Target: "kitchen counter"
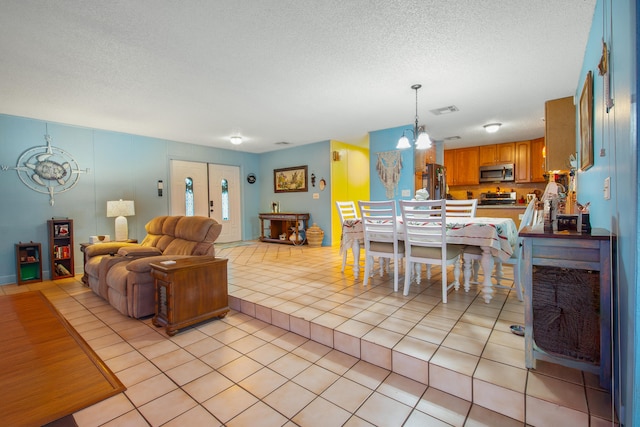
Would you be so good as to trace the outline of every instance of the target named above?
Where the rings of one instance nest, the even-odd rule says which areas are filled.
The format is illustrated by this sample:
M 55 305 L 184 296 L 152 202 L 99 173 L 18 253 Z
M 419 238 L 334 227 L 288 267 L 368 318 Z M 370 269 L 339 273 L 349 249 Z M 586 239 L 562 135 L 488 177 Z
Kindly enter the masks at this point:
M 525 204 L 516 204 L 514 205 L 478 205 L 477 208 L 478 209 L 526 209 L 527 205 Z
M 517 204 L 513 205 L 478 205 L 477 207 L 476 216 L 481 217 L 510 218 L 516 223 L 516 225 L 520 224 L 521 217 L 526 209 L 526 204 Z

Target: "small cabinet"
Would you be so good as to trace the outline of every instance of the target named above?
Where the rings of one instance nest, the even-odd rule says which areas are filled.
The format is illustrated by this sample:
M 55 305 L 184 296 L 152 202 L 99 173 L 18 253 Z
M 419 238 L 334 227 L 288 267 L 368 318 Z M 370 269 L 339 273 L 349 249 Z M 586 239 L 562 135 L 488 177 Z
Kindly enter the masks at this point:
M 479 165 L 482 166 L 509 163 L 514 163 L 515 159 L 515 143 L 505 143 L 503 144 L 497 144 L 481 146 L 479 148 Z
M 260 241 L 276 243 L 299 245 L 306 243 L 305 231 L 308 227 L 308 221 L 310 217 L 308 213 L 259 213 L 259 217 L 261 224 L 261 230 Z M 268 221 L 268 226 L 265 226 L 265 221 Z
M 515 143 L 515 182 L 517 183 L 530 182 L 531 177 L 530 148 L 530 141 L 520 141 Z
M 27 243 L 23 243 L 21 242 L 15 245 L 16 255 L 16 284 L 21 285 L 42 281 L 41 247 L 40 243 L 31 242 Z
M 546 180 L 544 176 L 545 172 L 545 138 L 539 138 L 530 141 L 530 182 L 545 182 Z
M 444 165 L 446 168 L 448 186 L 455 185 L 475 185 L 479 184 L 479 147 L 470 147 L 444 151 Z
M 565 170 L 569 169 L 569 157 L 576 152 L 576 111 L 572 96 L 563 98 L 551 100 L 545 103 L 545 128 L 546 150 L 546 170 Z
M 73 220 L 69 219 L 52 219 L 47 221 L 48 225 L 49 239 L 50 275 L 52 280 L 66 278 L 74 276 L 74 247 L 73 224 Z

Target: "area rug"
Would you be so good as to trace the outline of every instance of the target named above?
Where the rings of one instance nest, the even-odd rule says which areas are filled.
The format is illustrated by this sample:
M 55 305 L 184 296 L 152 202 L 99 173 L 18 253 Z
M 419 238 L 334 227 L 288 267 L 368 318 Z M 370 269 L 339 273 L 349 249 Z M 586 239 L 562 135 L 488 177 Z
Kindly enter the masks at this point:
M 0 296 L 0 327 L 3 332 L 3 341 L 0 347 L 0 426 L 40 426 L 55 421 L 121 392 L 126 389 L 113 373 L 39 290 L 17 294 Z

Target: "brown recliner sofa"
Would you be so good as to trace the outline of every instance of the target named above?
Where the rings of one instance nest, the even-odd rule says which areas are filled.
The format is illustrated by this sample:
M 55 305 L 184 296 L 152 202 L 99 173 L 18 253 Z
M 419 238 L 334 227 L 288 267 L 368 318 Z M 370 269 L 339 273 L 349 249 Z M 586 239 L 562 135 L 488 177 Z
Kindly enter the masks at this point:
M 90 245 L 85 250 L 85 273 L 89 287 L 123 314 L 136 318 L 148 316 L 155 313 L 154 279 L 151 275 L 150 263 L 193 256 L 215 256 L 214 243 L 221 231 L 222 225 L 215 220 L 207 217 L 161 216 L 152 219 L 145 226 L 147 235 L 140 244 L 120 242 L 112 242 Z

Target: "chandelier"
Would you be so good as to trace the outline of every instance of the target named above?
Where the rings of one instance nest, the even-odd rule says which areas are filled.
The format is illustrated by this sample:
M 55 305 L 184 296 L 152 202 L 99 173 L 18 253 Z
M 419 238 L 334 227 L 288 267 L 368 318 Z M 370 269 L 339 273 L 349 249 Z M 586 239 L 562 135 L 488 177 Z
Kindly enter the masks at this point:
M 398 141 L 396 149 L 403 149 L 410 148 L 411 144 L 409 139 L 406 135 L 406 132 L 411 132 L 416 149 L 421 150 L 431 148 L 432 142 L 429 136 L 426 132 L 424 126 L 419 126 L 418 111 L 418 91 L 421 87 L 421 84 L 413 84 L 410 89 L 415 90 L 416 98 L 416 111 L 414 128 L 403 131 L 403 135 Z

